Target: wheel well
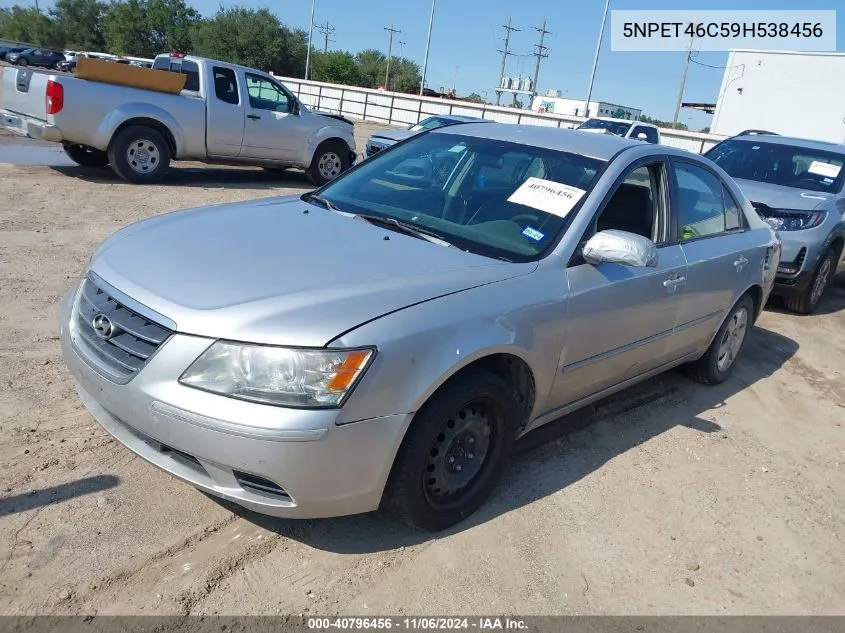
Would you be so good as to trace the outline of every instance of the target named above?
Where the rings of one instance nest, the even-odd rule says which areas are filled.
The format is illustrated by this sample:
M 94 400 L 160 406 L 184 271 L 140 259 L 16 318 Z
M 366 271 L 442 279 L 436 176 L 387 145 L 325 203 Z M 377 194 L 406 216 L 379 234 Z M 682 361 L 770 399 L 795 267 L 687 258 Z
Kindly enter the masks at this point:
M 118 133 L 127 127 L 135 125 L 140 125 L 150 127 L 160 132 L 164 137 L 168 145 L 169 150 L 172 157 L 176 159 L 177 149 L 175 140 L 171 131 L 166 125 L 154 119 L 140 117 L 127 120 L 123 123 L 113 132 L 112 139 L 116 137 Z
M 506 353 L 497 353 L 480 358 L 464 367 L 451 376 L 444 385 L 464 374 L 476 370 L 486 370 L 497 376 L 513 388 L 522 414 L 519 427 L 521 430 L 527 423 L 535 402 L 536 392 L 533 374 L 527 363 L 517 356 Z
M 836 254 L 836 260 L 834 263 L 835 267 L 842 255 L 843 251 L 843 247 L 845 247 L 845 239 L 841 236 L 836 237 L 831 244 L 831 248 L 835 250 Z
M 329 144 L 338 144 L 344 147 L 348 150 L 350 150 L 349 146 L 346 141 L 338 137 L 331 137 L 326 139 L 325 139 L 319 143 L 315 152 L 322 146 Z
M 754 304 L 754 319 L 755 323 L 761 313 L 763 308 L 762 302 L 763 296 L 763 291 L 762 287 L 758 285 L 753 285 L 746 292 L 751 298 Z

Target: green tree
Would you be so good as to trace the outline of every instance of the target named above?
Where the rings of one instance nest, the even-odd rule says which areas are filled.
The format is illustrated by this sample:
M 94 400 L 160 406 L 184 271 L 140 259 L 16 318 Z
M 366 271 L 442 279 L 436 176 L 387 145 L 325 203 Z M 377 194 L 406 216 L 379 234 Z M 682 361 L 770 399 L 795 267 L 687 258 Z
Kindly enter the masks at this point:
M 221 9 L 212 17 L 201 21 L 193 31 L 193 53 L 244 65 L 286 76 L 303 76 L 307 47 L 307 35 L 304 31 L 291 29 L 280 23 L 277 17 L 266 8 L 256 10 L 242 7 Z
M 50 15 L 63 40 L 64 46 L 79 50 L 101 51 L 105 46 L 102 19 L 107 7 L 98 0 L 57 0 L 54 6 L 50 11 Z
M 480 104 L 485 104 L 486 100 L 480 95 L 474 92 L 467 96 L 468 97 L 463 97 L 462 100 Z
M 355 58 L 351 53 L 344 51 L 332 51 L 327 53 L 319 52 L 313 53 L 312 60 L 311 78 L 316 81 L 352 85 L 360 85 L 361 77 Z
M 391 60 L 390 75 L 390 89 L 403 92 L 419 87 L 421 82 L 421 74 L 420 67 L 414 62 L 406 58 L 395 58 Z
M 192 8 L 187 6 L 184 0 L 121 0 L 112 4 L 103 21 L 106 44 L 110 52 L 119 54 L 152 57 L 163 52 L 187 52 L 192 49 L 191 38 L 192 29 L 200 22 L 200 15 Z
M 650 123 L 659 127 L 664 128 L 672 128 L 673 126 L 672 122 L 649 117 L 644 115 L 639 116 L 639 120 L 646 123 Z M 688 130 L 688 127 L 685 123 L 679 122 L 676 129 Z
M 150 36 L 150 42 L 155 54 L 163 52 L 188 52 L 192 49 L 191 31 L 200 23 L 201 17 L 196 10 L 186 4 L 185 0 L 149 0 L 147 4 L 146 21 Z
M 63 37 L 50 17 L 38 11 L 34 8 L 16 5 L 12 7 L 0 9 L 0 37 L 14 41 L 49 47 L 62 48 L 64 44 Z
M 368 49 L 358 53 L 355 58 L 360 72 L 362 86 L 371 88 L 384 85 L 387 63 L 386 55 L 380 51 L 373 49 Z M 390 89 L 404 92 L 419 87 L 421 80 L 421 74 L 419 66 L 414 62 L 408 59 L 400 57 L 392 57 L 390 64 Z
M 125 0 L 113 4 L 103 19 L 104 36 L 107 48 L 112 53 L 122 55 L 132 55 L 142 57 L 152 57 L 156 52 L 153 48 L 146 23 L 146 3 L 142 0 Z
M 386 56 L 380 51 L 373 49 L 367 49 L 356 54 L 355 58 L 361 77 L 361 85 L 364 87 L 373 88 L 383 84 L 385 75 L 386 65 Z

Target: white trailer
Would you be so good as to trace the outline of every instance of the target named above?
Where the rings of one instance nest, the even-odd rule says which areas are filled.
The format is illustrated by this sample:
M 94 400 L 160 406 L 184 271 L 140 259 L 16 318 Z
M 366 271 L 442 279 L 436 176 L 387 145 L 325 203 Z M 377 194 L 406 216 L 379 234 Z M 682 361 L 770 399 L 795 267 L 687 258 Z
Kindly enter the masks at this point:
M 733 135 L 747 129 L 760 129 L 787 135 L 845 144 L 845 53 L 814 53 L 781 51 L 731 50 L 729 55 L 711 126 L 712 134 Z

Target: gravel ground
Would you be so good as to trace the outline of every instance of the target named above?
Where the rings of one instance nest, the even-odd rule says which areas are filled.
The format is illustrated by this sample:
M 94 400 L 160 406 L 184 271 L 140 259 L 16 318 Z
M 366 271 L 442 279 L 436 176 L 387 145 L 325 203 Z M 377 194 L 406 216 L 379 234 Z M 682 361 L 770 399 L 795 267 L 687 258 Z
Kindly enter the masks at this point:
M 179 165 L 162 185 L 140 187 L 122 183 L 108 170 L 0 164 L 0 459 L 4 474 L 0 496 L 0 614 L 152 613 L 161 614 L 403 614 L 845 614 L 845 427 L 845 285 L 834 286 L 816 316 L 797 317 L 770 306 L 762 317 L 732 379 L 718 387 L 703 387 L 671 372 L 541 430 L 523 441 L 508 473 L 489 504 L 472 519 L 437 537 L 414 533 L 381 515 L 298 522 L 265 518 L 219 503 L 141 461 L 108 437 L 80 405 L 60 356 L 56 320 L 58 298 L 75 282 L 94 246 L 115 229 L 144 217 L 181 208 L 306 190 L 307 182 L 295 171 L 277 178 L 260 170 Z M 2 137 L 0 153 L 38 147 L 37 143 Z M 373 125 L 358 123 L 359 149 Z

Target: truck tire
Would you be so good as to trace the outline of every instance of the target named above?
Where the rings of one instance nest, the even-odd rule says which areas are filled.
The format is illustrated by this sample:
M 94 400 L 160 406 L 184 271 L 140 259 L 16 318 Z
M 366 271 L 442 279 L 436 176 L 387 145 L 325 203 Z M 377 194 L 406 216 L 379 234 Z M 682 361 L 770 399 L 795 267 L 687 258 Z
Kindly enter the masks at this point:
M 168 169 L 170 161 L 170 151 L 167 141 L 159 131 L 151 127 L 142 125 L 131 125 L 119 131 L 112 140 L 108 150 L 108 160 L 115 173 L 126 181 L 137 184 L 150 184 L 158 182 L 163 178 Z
M 321 186 L 332 180 L 347 170 L 350 165 L 350 150 L 343 141 L 326 140 L 320 144 L 314 154 L 311 164 L 306 170 L 306 175 L 310 182 L 316 186 Z
M 832 247 L 822 257 L 816 269 L 811 282 L 804 292 L 800 296 L 784 298 L 785 307 L 790 311 L 800 314 L 809 315 L 816 309 L 825 290 L 833 277 L 836 266 L 836 253 Z
M 80 166 L 89 167 L 105 167 L 108 163 L 108 157 L 106 152 L 80 144 L 64 143 L 63 148 L 68 157 Z

